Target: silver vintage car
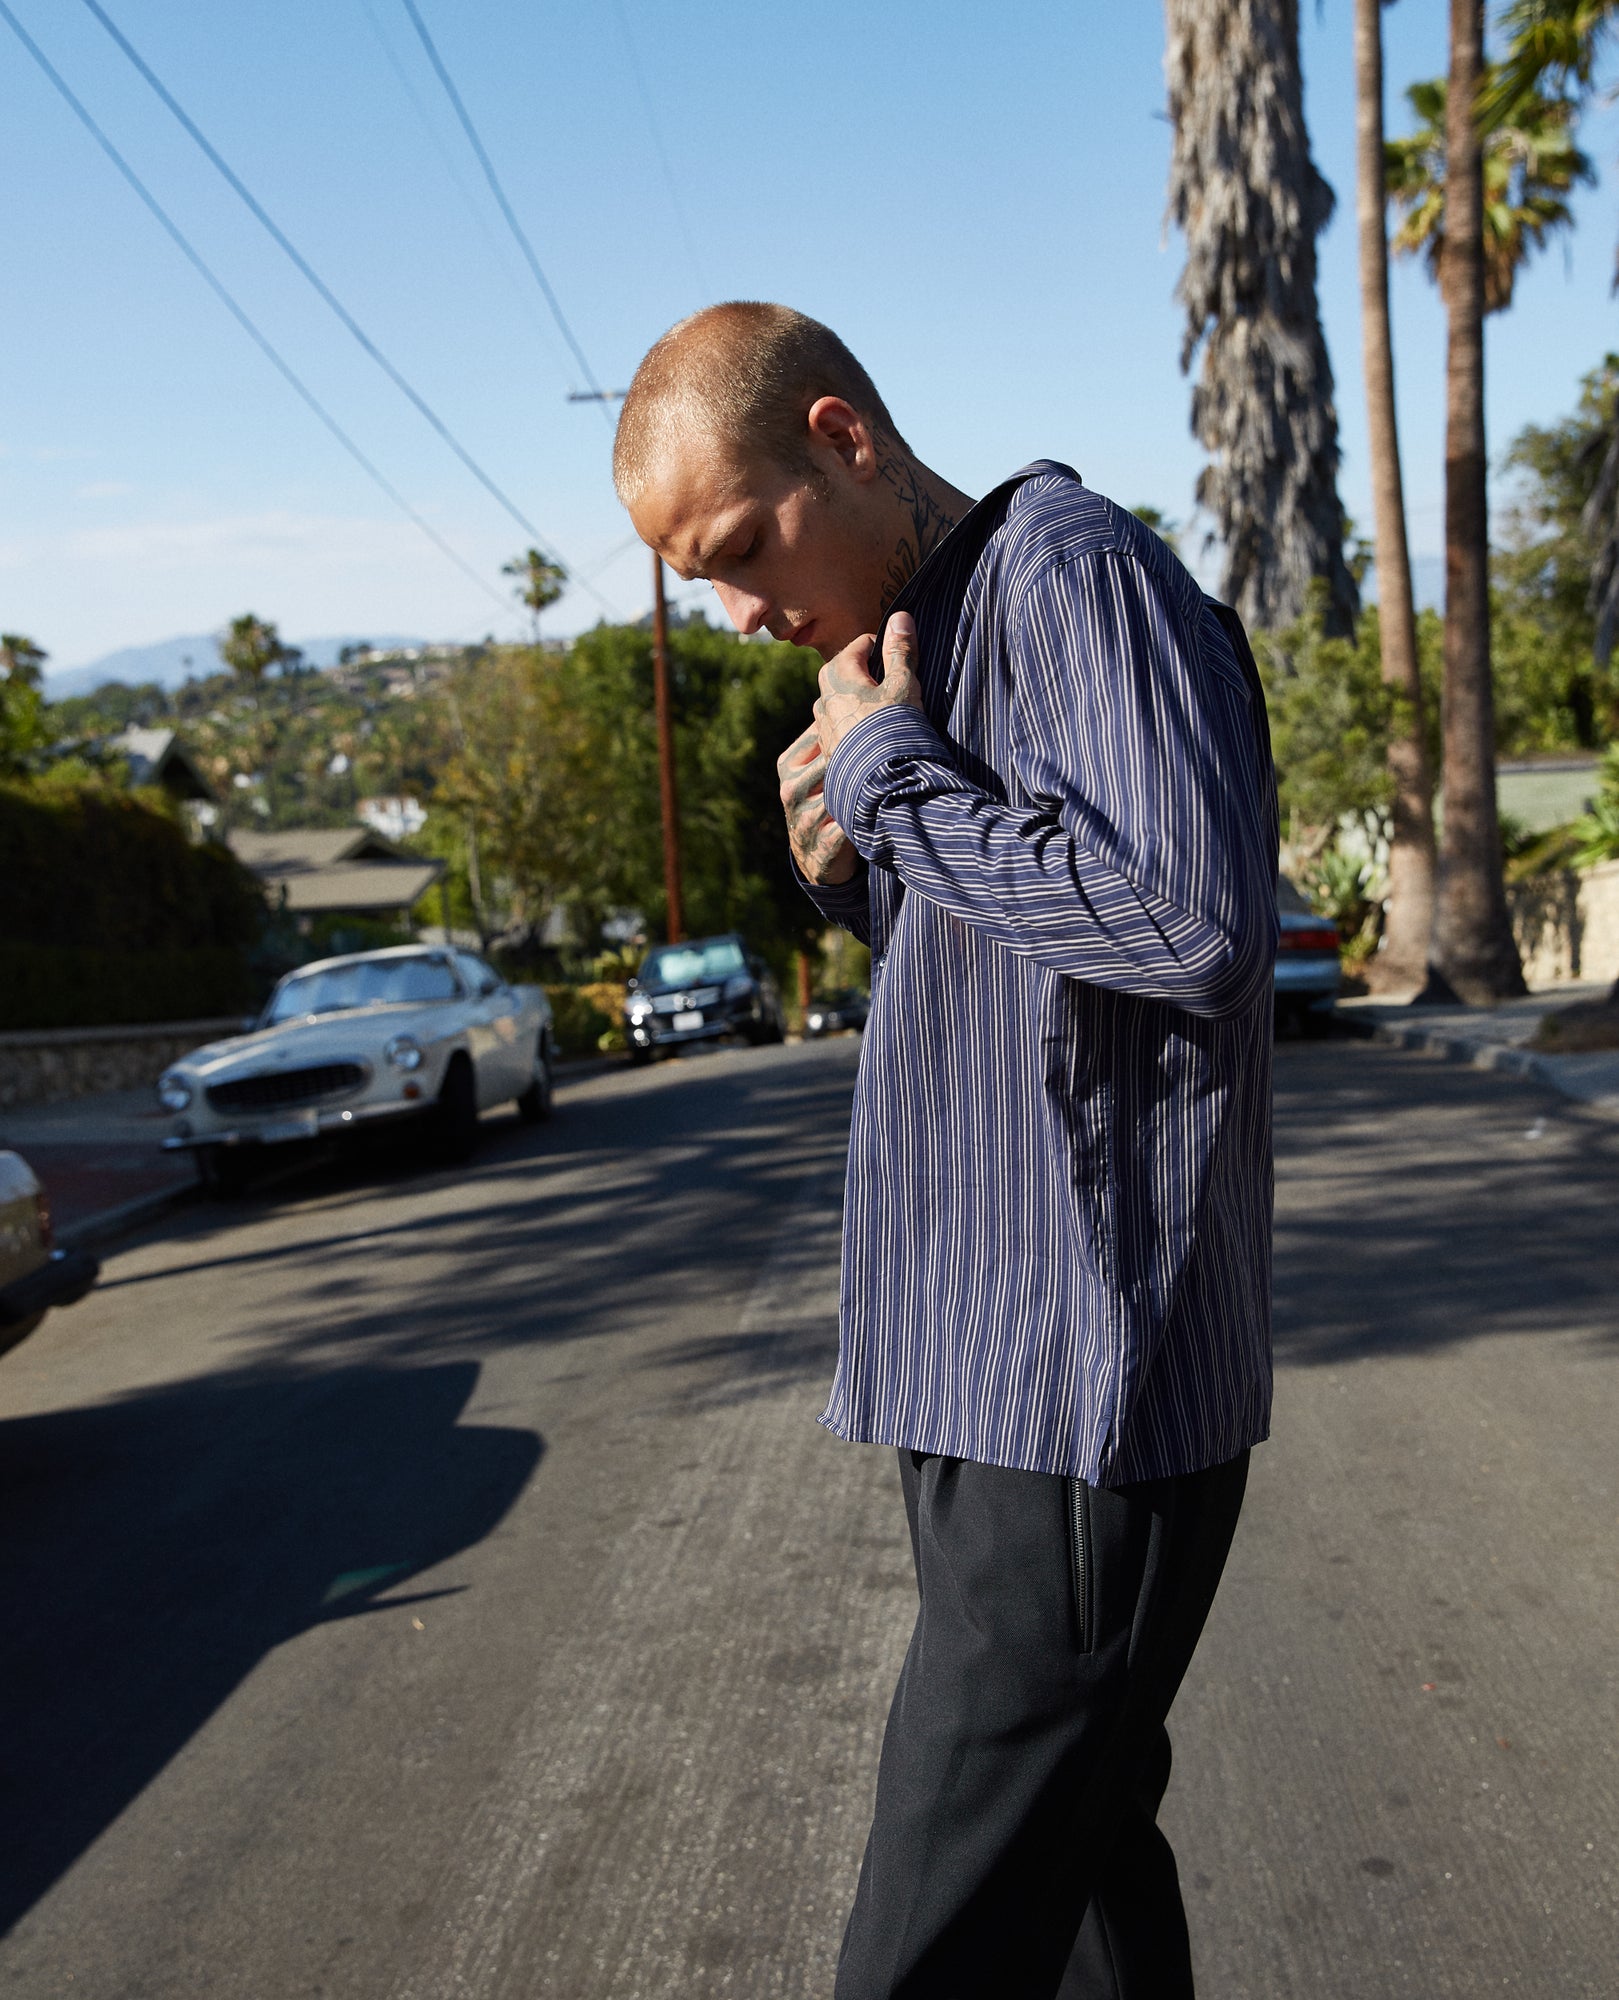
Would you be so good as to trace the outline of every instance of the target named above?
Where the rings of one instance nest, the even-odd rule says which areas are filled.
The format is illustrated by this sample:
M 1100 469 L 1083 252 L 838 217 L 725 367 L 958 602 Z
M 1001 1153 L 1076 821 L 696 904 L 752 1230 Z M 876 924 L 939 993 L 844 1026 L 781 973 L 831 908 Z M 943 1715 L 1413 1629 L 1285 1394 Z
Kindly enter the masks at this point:
M 64 1250 L 54 1247 L 48 1203 L 40 1182 L 28 1165 L 17 1153 L 0 1149 L 0 1355 L 16 1345 L 35 1329 L 50 1308 L 74 1303 L 92 1288 L 100 1271 L 96 1259 L 82 1249 Z
M 527 1121 L 550 1116 L 555 1058 L 551 1008 L 542 988 L 510 986 L 479 957 L 445 947 L 409 946 L 316 961 L 282 978 L 253 1031 L 199 1048 L 165 1071 L 157 1086 L 160 1103 L 175 1117 L 165 1148 L 192 1152 L 204 1184 L 222 1190 L 241 1180 L 264 1148 L 362 1130 L 386 1121 L 421 1121 L 444 1159 L 465 1159 L 476 1140 L 479 1111 L 510 1101 Z

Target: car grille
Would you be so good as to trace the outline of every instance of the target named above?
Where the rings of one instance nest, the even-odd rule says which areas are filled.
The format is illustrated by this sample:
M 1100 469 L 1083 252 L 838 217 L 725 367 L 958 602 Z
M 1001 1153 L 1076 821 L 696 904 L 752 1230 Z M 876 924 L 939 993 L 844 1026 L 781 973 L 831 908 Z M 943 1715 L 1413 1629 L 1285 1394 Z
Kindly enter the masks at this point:
M 692 990 L 686 993 L 656 997 L 653 1001 L 654 1011 L 659 1014 L 671 1014 L 684 1011 L 700 1011 L 718 1004 L 722 995 L 718 986 Z
M 367 1072 L 364 1065 L 356 1062 L 342 1062 L 277 1071 L 227 1080 L 207 1087 L 206 1094 L 209 1104 L 216 1111 L 257 1110 L 306 1103 L 350 1092 L 365 1083 Z

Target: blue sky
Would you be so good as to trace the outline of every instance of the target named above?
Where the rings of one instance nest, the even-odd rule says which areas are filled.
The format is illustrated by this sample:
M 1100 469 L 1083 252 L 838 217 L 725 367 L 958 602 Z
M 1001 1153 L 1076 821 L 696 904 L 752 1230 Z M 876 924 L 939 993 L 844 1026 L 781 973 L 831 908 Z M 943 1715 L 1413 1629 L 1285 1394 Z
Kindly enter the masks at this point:
M 869 366 L 916 449 L 960 486 L 978 491 L 1034 455 L 1063 456 L 1106 493 L 1187 517 L 1198 464 L 1178 362 L 1178 240 L 1165 237 L 1162 12 L 1148 3 L 999 6 L 803 0 L 792 9 L 699 0 L 677 10 L 632 0 L 569 8 L 504 0 L 419 1 L 598 378 L 616 388 L 670 320 L 715 296 L 779 297 L 833 323 Z M 461 639 L 523 629 L 447 563 L 338 450 L 203 287 L 2 26 L 5 201 L 0 227 L 8 300 L 0 341 L 0 625 L 32 634 L 64 670 L 116 647 L 212 628 L 250 607 L 294 636 L 374 630 Z M 620 615 L 639 615 L 650 599 L 646 562 L 610 489 L 608 425 L 565 397 L 581 380 L 501 224 L 398 0 L 282 0 L 204 9 L 170 0 L 106 0 L 115 19 L 350 308 L 498 481 Z M 83 8 L 68 0 L 9 3 L 231 288 L 396 485 L 490 583 L 524 539 L 303 285 Z M 1585 124 L 1603 183 L 1577 200 L 1578 231 L 1537 260 L 1488 338 L 1491 447 L 1571 406 L 1579 375 L 1619 342 L 1619 312 L 1607 289 L 1619 220 L 1619 112 Z M 1338 381 L 1346 506 L 1369 522 L 1355 281 L 1350 0 L 1305 1 L 1305 65 L 1312 144 L 1341 204 L 1322 245 L 1322 305 Z M 1405 265 L 1394 286 L 1401 412 L 1414 551 L 1435 553 L 1441 530 L 1443 321 L 1425 274 Z M 1445 8 L 1436 0 L 1402 0 L 1386 14 L 1391 130 L 1404 125 L 1404 85 L 1443 68 Z M 600 606 L 575 589 L 551 617 L 557 632 L 595 622 Z M 657 110 L 661 155 L 634 78 L 637 59 Z

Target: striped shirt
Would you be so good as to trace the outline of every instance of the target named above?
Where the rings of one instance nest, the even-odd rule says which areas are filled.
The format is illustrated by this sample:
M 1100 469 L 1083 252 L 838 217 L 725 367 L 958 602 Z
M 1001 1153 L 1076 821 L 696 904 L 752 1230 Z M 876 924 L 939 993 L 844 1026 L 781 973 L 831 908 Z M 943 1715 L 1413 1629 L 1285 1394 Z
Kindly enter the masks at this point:
M 846 1196 L 839 1363 L 823 1422 L 840 1436 L 1117 1485 L 1222 1463 L 1267 1435 L 1270 1400 L 1272 966 L 1275 946 L 1276 795 L 1261 693 L 1242 632 L 1142 522 L 1043 460 L 975 506 L 894 601 L 916 619 L 924 708 L 889 706 L 858 721 L 829 760 L 825 803 L 866 863 L 848 885 L 807 887 L 822 912 L 872 945 L 873 997 L 856 1086 Z

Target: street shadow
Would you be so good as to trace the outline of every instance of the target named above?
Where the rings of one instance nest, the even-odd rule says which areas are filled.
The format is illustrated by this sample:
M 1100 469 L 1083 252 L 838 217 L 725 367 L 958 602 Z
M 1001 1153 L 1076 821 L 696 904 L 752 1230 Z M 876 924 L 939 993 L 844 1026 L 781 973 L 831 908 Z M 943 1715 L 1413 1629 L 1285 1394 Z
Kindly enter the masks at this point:
M 1353 1042 L 1279 1049 L 1276 1073 L 1277 1186 L 1274 1344 L 1279 1364 L 1316 1365 L 1426 1352 L 1501 1335 L 1575 1333 L 1593 1357 L 1619 1357 L 1619 1125 L 1538 1085 L 1386 1046 Z
M 155 1777 L 272 1649 L 326 1620 L 385 1613 L 458 1585 L 411 1593 L 410 1581 L 476 1543 L 494 1528 L 525 1486 L 544 1449 L 535 1431 L 460 1424 L 480 1371 L 470 1360 L 411 1368 L 365 1365 L 294 1371 L 247 1370 L 156 1387 L 101 1405 L 0 1422 L 0 1679 L 7 1718 L 0 1764 L 0 1934 L 9 1929 Z
M 221 1334 L 313 1362 L 358 1358 L 416 1362 L 537 1345 L 583 1344 L 628 1333 L 640 1335 L 632 1360 L 616 1345 L 612 1367 L 644 1374 L 652 1398 L 739 1399 L 812 1376 L 829 1379 L 836 1332 L 836 1289 L 814 1315 L 796 1312 L 790 1281 L 779 1310 L 744 1335 L 735 1334 L 737 1299 L 781 1251 L 782 1230 L 807 1186 L 821 1191 L 794 1260 L 808 1284 L 836 1268 L 838 1215 L 855 1051 L 794 1063 L 769 1050 L 604 1079 L 592 1092 L 561 1101 L 554 1123 L 540 1129 L 488 1120 L 474 1161 L 453 1173 L 357 1156 L 316 1168 L 292 1187 L 228 1206 L 237 1223 L 303 1208 L 306 1227 L 223 1244 L 207 1215 L 172 1221 L 150 1256 L 109 1269 L 100 1290 L 138 1292 L 160 1280 L 205 1277 L 225 1288 L 252 1280 L 252 1311 Z M 401 1199 L 396 1217 L 386 1198 L 443 1191 L 451 1200 Z M 692 1336 L 712 1299 L 714 1334 Z M 684 1331 L 672 1331 L 676 1301 Z

